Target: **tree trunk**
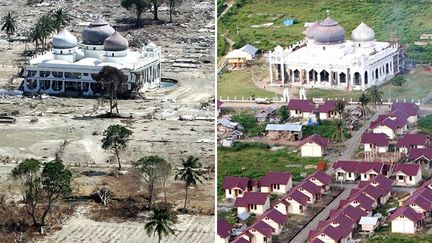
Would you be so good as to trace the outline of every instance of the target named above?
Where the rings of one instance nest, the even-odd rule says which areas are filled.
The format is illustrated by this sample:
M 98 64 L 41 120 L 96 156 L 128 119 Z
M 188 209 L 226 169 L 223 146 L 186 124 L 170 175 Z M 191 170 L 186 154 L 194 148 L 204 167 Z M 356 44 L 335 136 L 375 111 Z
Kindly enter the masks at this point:
M 154 187 L 153 183 L 154 182 L 150 183 L 149 188 L 149 200 L 150 206 L 152 206 L 153 200 Z
M 119 167 L 119 171 L 120 170 L 122 169 L 120 160 L 119 155 L 119 151 L 117 150 L 115 150 L 115 152 L 117 159 Z
M 116 82 L 114 85 L 114 91 L 115 103 L 116 113 L 119 114 L 118 105 L 117 92 L 117 88 L 118 84 Z
M 159 1 L 155 0 L 154 0 L 153 7 L 153 9 L 154 21 L 158 21 L 159 20 L 158 17 L 158 7 L 157 2 Z
M 11 49 L 11 38 L 9 34 L 8 35 L 8 39 L 9 49 Z
M 44 226 L 45 224 L 45 219 L 48 213 L 51 209 L 52 204 L 53 200 L 54 199 L 49 199 L 47 207 L 42 217 L 41 222 L 41 226 Z
M 163 182 L 163 187 L 164 197 L 165 205 L 167 205 L 167 201 L 166 190 L 166 181 Z
M 188 186 L 186 182 L 185 187 L 185 197 L 184 206 L 183 210 L 185 210 L 187 205 L 188 191 Z
M 141 23 L 140 18 L 141 20 L 142 11 L 137 11 L 137 13 L 136 26 L 140 26 L 140 21 Z
M 169 10 L 170 18 L 169 22 L 172 23 L 172 17 L 174 9 L 174 7 L 172 3 L 171 2 L 174 0 L 170 0 L 170 8 Z

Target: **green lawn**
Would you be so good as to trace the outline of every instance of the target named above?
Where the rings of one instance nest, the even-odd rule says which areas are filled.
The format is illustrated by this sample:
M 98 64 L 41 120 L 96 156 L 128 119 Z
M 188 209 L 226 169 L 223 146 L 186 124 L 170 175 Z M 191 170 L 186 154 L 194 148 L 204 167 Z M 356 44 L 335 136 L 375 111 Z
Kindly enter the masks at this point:
M 261 144 L 253 144 L 249 146 L 242 146 L 241 142 L 238 148 L 218 148 L 218 169 L 217 173 L 218 197 L 219 198 L 223 195 L 223 191 L 221 187 L 224 177 L 229 176 L 245 176 L 253 179 L 257 179 L 265 174 L 269 171 L 288 171 L 293 174 L 294 180 L 299 181 L 303 179 L 300 175 L 302 173 L 312 173 L 316 169 L 305 169 L 305 165 L 315 165 L 320 161 L 324 160 L 321 158 L 301 158 L 295 153 L 290 152 L 287 147 L 276 151 L 272 151 Z M 298 165 L 295 167 L 289 167 L 293 165 Z
M 377 40 L 384 41 L 396 35 L 400 36 L 400 43 L 408 47 L 408 54 L 417 59 L 432 60 L 432 50 L 431 46 L 423 47 L 417 47 L 412 44 L 423 33 L 432 33 L 432 4 L 428 1 L 385 0 L 381 1 L 367 0 L 318 0 L 314 1 L 292 0 L 274 0 L 270 1 L 254 0 L 243 0 L 239 6 L 232 9 L 218 21 L 218 32 L 233 40 L 238 39 L 237 31 L 247 43 L 252 44 L 265 51 L 273 48 L 277 45 L 287 46 L 303 39 L 304 23 L 319 20 L 323 20 L 326 16 L 326 11 L 330 10 L 331 17 L 344 27 L 347 38 L 350 38 L 351 31 L 363 21 L 375 30 Z M 298 22 L 292 26 L 283 26 L 282 21 L 287 18 L 293 18 Z M 253 28 L 252 25 L 261 25 L 266 23 L 275 23 L 270 27 Z
M 390 231 L 390 227 L 384 227 L 382 232 L 377 232 L 373 237 L 366 242 L 371 243 L 431 243 L 432 241 L 432 235 L 422 234 L 403 234 L 391 233 Z

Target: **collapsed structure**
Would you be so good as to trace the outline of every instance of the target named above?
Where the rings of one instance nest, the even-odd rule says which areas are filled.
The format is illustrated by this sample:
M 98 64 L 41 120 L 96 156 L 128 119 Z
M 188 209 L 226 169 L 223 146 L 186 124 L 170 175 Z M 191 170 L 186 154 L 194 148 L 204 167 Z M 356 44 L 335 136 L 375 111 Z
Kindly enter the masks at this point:
M 52 51 L 34 56 L 30 61 L 30 65 L 26 66 L 22 75 L 24 78 L 23 88 L 24 92 L 52 94 L 73 93 L 86 96 L 91 96 L 100 94 L 101 90 L 101 85 L 95 79 L 95 77 L 105 65 L 119 69 L 127 77 L 128 91 L 138 90 L 143 91 L 159 86 L 161 79 L 161 48 L 152 43 L 142 47 L 141 50 L 135 51 L 130 50 L 128 41 L 110 26 L 102 17 L 99 17 L 89 24 L 82 32 L 82 43 L 78 44 L 77 38 L 66 29 L 61 30 L 52 40 Z

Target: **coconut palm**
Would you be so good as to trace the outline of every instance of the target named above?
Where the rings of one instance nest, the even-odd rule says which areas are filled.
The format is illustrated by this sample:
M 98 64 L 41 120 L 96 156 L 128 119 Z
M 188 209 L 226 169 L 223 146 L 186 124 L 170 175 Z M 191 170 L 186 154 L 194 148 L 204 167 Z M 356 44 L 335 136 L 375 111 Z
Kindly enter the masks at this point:
M 172 213 L 168 207 L 164 206 L 159 206 L 155 205 L 152 210 L 152 211 L 150 215 L 147 219 L 147 223 L 145 225 L 145 229 L 147 233 L 149 236 L 153 235 L 157 235 L 158 239 L 158 243 L 160 243 L 162 239 L 163 236 L 167 236 L 175 233 L 173 228 L 174 224 L 174 218 Z
M 378 86 L 374 85 L 373 86 L 366 90 L 368 96 L 371 103 L 372 101 L 372 104 L 373 102 L 375 109 L 377 105 L 381 105 L 382 103 L 382 99 L 383 93 L 379 88 Z
M 344 134 L 345 130 L 345 124 L 343 120 L 342 119 L 338 119 L 334 121 L 334 131 L 332 137 L 332 141 L 334 141 L 338 142 L 343 143 L 345 138 Z
M 9 11 L 7 15 L 3 17 L 2 22 L 2 26 L 1 30 L 6 32 L 6 33 L 8 37 L 9 49 L 11 48 L 11 44 L 10 46 L 11 40 L 11 35 L 15 34 L 17 22 L 16 19 L 17 17 L 12 15 L 11 11 L 10 13 Z
M 201 178 L 203 175 L 201 171 L 202 165 L 198 158 L 195 157 L 191 155 L 186 158 L 186 160 L 182 159 L 181 158 L 183 168 L 179 170 L 178 171 L 175 176 L 175 180 L 181 180 L 185 182 L 185 198 L 183 210 L 185 210 L 187 205 L 188 191 L 188 187 L 191 186 L 196 186 L 198 182 L 202 183 Z
M 71 19 L 71 18 L 67 11 L 65 11 L 64 12 L 63 7 L 52 12 L 51 17 L 55 30 L 56 28 L 57 33 L 59 33 L 61 28 L 64 27 L 70 23 Z
M 366 121 L 368 106 L 368 105 L 370 101 L 370 100 L 367 94 L 363 93 L 362 93 L 359 98 L 359 101 L 362 107 L 363 111 L 363 115 L 364 121 Z
M 43 40 L 43 35 L 41 27 L 42 26 L 36 25 L 30 29 L 28 36 L 28 39 L 33 42 L 35 42 L 35 51 L 36 53 L 39 47 L 39 45 Z
M 40 28 L 41 34 L 41 39 L 44 51 L 47 47 L 47 40 L 54 31 L 55 30 L 53 21 L 51 18 L 50 14 L 45 14 L 38 18 L 36 25 Z
M 345 102 L 341 100 L 338 100 L 336 104 L 335 110 L 338 115 L 339 119 L 343 119 L 343 115 L 345 114 Z

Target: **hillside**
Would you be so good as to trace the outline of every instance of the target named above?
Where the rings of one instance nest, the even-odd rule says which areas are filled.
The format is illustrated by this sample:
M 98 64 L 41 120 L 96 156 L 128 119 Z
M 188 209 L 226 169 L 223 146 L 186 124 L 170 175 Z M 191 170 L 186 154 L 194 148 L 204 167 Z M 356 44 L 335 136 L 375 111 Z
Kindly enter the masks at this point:
M 312 1 L 294 0 L 274 0 L 270 1 L 256 0 L 240 0 L 225 14 L 218 20 L 218 33 L 236 42 L 240 45 L 244 43 L 250 43 L 265 51 L 273 48 L 277 45 L 286 46 L 303 39 L 304 23 L 325 19 L 326 11 L 330 9 L 330 16 L 343 26 L 346 32 L 346 37 L 350 39 L 351 31 L 363 21 L 375 30 L 377 40 L 384 41 L 400 36 L 400 43 L 407 47 L 409 57 L 428 62 L 432 60 L 432 43 L 424 47 L 415 46 L 414 41 L 418 40 L 420 35 L 424 33 L 432 33 L 432 0 L 414 0 L 410 1 L 398 0 L 316 0 Z M 287 18 L 294 18 L 297 22 L 292 26 L 288 27 L 283 25 L 283 20 Z M 261 25 L 267 23 L 275 23 L 269 27 L 250 27 L 254 25 Z M 224 51 L 218 50 L 218 56 Z

